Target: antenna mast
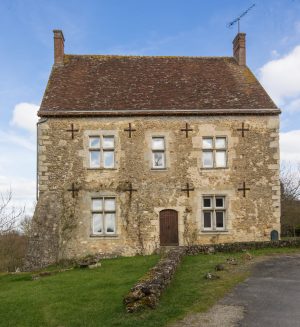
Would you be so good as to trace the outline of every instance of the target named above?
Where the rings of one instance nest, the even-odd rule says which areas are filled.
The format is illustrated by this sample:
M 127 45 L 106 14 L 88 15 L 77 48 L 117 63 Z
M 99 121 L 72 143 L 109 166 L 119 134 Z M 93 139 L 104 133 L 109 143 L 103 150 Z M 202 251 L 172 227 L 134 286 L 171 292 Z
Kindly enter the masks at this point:
M 238 23 L 238 33 L 240 33 L 240 19 L 246 15 L 255 5 L 255 3 L 253 4 L 245 11 L 238 17 L 232 21 L 227 24 L 227 27 L 230 28 L 237 23 Z

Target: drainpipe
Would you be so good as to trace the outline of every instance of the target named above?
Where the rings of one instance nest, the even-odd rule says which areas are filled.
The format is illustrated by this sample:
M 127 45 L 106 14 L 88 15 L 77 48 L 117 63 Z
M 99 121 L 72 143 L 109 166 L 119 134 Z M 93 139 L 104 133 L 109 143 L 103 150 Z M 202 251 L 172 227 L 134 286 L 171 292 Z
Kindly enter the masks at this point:
M 40 199 L 39 198 L 39 152 L 39 125 L 47 121 L 49 119 L 45 118 L 44 119 L 40 119 L 36 124 L 36 134 L 37 132 L 36 139 L 36 174 L 36 200 Z

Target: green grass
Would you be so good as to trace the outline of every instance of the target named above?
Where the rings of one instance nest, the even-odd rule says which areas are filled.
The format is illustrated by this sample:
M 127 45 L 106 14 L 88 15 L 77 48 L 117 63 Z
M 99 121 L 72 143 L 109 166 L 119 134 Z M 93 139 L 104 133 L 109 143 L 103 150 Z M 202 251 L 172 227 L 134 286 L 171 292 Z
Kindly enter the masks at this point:
M 246 278 L 249 274 L 248 269 L 239 269 L 220 273 L 222 278 L 215 281 L 209 281 L 203 278 L 206 272 L 213 271 L 216 264 L 223 262 L 229 257 L 236 257 L 239 261 L 242 253 L 230 254 L 219 253 L 214 255 L 202 255 L 185 257 L 170 286 L 164 293 L 157 310 L 149 310 L 136 314 L 127 314 L 122 303 L 122 298 L 140 277 L 157 262 L 158 256 L 153 256 L 111 259 L 102 261 L 102 267 L 92 270 L 73 270 L 46 277 L 32 282 L 30 274 L 6 275 L 0 275 L 0 326 L 10 327 L 33 326 L 50 327 L 119 326 L 132 327 L 163 326 L 172 321 L 182 317 L 188 312 L 206 310 L 236 284 Z M 249 252 L 255 255 L 266 255 L 276 253 L 299 253 L 300 249 L 288 249 L 266 249 Z

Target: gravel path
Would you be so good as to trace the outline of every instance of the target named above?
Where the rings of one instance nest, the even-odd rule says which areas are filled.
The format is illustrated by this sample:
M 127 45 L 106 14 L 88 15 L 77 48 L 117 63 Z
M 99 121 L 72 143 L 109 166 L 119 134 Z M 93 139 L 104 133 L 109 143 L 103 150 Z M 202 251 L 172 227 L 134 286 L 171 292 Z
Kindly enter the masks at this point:
M 250 277 L 244 282 L 236 286 L 233 291 L 222 299 L 207 312 L 201 313 L 189 314 L 182 320 L 175 323 L 170 327 L 233 327 L 237 326 L 242 327 L 263 327 L 267 326 L 278 327 L 300 327 L 300 255 L 296 254 L 294 255 L 282 255 L 269 258 L 256 264 Z
M 243 319 L 244 313 L 244 308 L 241 306 L 234 306 L 216 304 L 208 312 L 204 313 L 193 314 L 189 315 L 182 320 L 172 325 L 172 327 L 180 327 L 184 326 L 189 327 L 229 327 L 236 326 L 239 321 Z

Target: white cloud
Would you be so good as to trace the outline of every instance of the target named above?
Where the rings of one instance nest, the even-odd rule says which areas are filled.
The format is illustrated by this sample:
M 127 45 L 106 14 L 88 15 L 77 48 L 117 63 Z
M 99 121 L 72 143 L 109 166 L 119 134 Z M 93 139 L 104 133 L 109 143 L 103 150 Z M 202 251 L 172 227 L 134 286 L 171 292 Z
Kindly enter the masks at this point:
M 281 160 L 293 163 L 300 163 L 300 130 L 292 130 L 294 131 L 284 132 L 280 133 L 280 142 L 281 156 Z
M 36 149 L 36 144 L 28 139 L 24 138 L 24 136 L 18 135 L 11 131 L 9 132 L 4 132 L 0 131 L 0 144 L 2 143 L 8 145 L 6 144 L 10 144 L 20 146 L 26 149 L 31 151 L 35 151 Z
M 19 177 L 9 177 L 0 175 L 0 194 L 4 195 L 11 190 L 12 194 L 12 200 L 10 205 L 18 208 L 25 207 L 25 212 L 28 214 L 32 214 L 33 212 L 35 201 L 35 189 L 36 185 L 35 181 L 30 179 Z
M 285 107 L 286 110 L 290 112 L 300 112 L 300 97 L 296 99 L 289 102 Z
M 280 57 L 280 55 L 277 50 L 272 50 L 271 52 L 271 56 L 272 58 L 276 58 Z
M 14 108 L 13 113 L 13 117 L 11 121 L 11 125 L 19 127 L 31 132 L 35 132 L 36 128 L 36 122 L 38 121 L 37 112 L 39 108 L 39 106 L 34 104 L 24 102 L 17 104 Z
M 300 98 L 300 45 L 294 48 L 291 52 L 284 56 L 280 58 L 269 61 L 264 66 L 260 68 L 260 81 L 277 104 L 280 106 L 288 105 L 290 101 Z
M 11 189 L 13 194 L 11 205 L 18 207 L 26 207 L 26 213 L 31 214 L 33 210 L 33 205 L 35 197 L 35 182 L 36 158 L 35 154 L 36 150 L 36 135 L 35 131 L 36 127 L 38 105 L 28 103 L 19 103 L 14 108 L 12 118 L 10 122 L 11 127 L 9 129 L 0 131 L 0 154 L 0 193 L 4 193 Z

